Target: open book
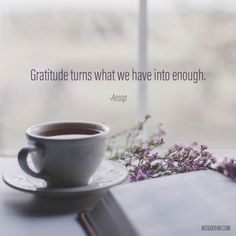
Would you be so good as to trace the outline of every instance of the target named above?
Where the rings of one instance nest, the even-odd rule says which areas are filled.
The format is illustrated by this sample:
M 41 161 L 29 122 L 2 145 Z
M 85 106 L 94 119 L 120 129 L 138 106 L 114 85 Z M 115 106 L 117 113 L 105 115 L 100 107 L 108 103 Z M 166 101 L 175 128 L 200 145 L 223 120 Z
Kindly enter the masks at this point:
M 209 234 L 214 235 L 236 235 L 236 183 L 214 171 L 207 170 L 175 175 L 133 183 L 126 184 L 113 188 L 104 196 L 93 210 L 88 212 L 81 212 L 80 217 L 81 222 L 90 236 L 159 236 L 179 236 L 196 236 Z

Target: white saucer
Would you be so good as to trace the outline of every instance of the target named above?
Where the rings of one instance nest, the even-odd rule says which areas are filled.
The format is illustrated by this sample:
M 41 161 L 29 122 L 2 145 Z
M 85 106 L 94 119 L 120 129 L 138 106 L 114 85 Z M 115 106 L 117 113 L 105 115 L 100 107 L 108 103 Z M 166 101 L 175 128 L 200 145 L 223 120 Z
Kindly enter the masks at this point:
M 69 188 L 51 188 L 47 187 L 47 183 L 44 180 L 35 178 L 30 176 L 25 173 L 19 168 L 13 170 L 3 174 L 3 179 L 6 184 L 15 189 L 26 192 L 32 193 L 37 195 L 53 197 L 80 196 L 89 194 L 93 192 L 99 192 L 107 189 L 111 187 L 119 184 L 125 181 L 128 177 L 128 173 L 127 169 L 123 166 L 113 161 L 108 160 L 104 160 L 93 176 L 91 177 L 88 185 L 84 186 Z

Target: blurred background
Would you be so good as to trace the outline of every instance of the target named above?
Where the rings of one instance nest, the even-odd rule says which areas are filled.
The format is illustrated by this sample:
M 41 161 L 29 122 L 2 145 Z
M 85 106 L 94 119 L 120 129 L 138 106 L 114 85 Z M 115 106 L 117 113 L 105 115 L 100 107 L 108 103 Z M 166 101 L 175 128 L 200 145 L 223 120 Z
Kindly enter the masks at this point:
M 0 155 L 13 155 L 25 142 L 24 130 L 28 127 L 39 122 L 62 120 L 88 120 L 104 122 L 110 126 L 113 133 L 131 127 L 138 119 L 138 82 L 56 82 L 31 82 L 30 77 L 31 67 L 41 71 L 47 69 L 58 70 L 62 69 L 82 71 L 111 70 L 124 70 L 138 69 L 138 0 L 95 0 L 91 1 L 79 0 L 53 0 L 49 1 L 9 0 L 0 0 Z M 167 132 L 167 146 L 177 143 L 187 143 L 195 141 L 206 144 L 212 148 L 236 148 L 236 97 L 235 93 L 236 83 L 236 29 L 236 2 L 232 0 L 168 0 L 162 1 L 148 0 L 148 70 L 156 69 L 174 71 L 188 71 L 201 69 L 205 74 L 208 80 L 197 84 L 189 82 L 149 82 L 147 86 L 147 111 L 152 117 L 149 128 L 150 132 L 161 122 Z M 114 94 L 127 94 L 129 100 L 125 103 L 113 103 L 107 98 Z

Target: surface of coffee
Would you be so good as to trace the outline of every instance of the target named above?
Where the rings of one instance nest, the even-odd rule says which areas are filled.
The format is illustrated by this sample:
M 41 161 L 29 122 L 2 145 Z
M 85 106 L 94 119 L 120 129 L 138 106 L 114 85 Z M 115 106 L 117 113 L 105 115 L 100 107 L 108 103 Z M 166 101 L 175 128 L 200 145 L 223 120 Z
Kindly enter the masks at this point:
M 65 129 L 59 129 L 47 130 L 39 133 L 40 136 L 51 137 L 58 139 L 67 139 L 80 138 L 89 137 L 89 136 L 97 134 L 101 132 L 101 131 L 94 129 L 85 129 L 77 128 L 71 129 L 73 128 L 68 129 L 69 128 Z

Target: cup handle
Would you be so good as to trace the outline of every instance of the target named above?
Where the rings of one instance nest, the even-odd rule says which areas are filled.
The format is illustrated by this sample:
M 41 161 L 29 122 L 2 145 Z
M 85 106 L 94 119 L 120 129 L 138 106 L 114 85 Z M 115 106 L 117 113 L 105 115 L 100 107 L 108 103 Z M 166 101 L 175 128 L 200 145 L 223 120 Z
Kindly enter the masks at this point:
M 38 172 L 38 173 L 34 171 L 28 166 L 27 159 L 28 155 L 32 152 L 38 152 L 40 156 L 40 158 L 43 158 L 43 154 L 42 149 L 36 146 L 31 144 L 32 145 L 28 145 L 20 150 L 18 154 L 18 162 L 22 170 L 28 174 L 32 176 L 37 178 L 46 179 L 46 175 L 43 172 L 43 171 Z

